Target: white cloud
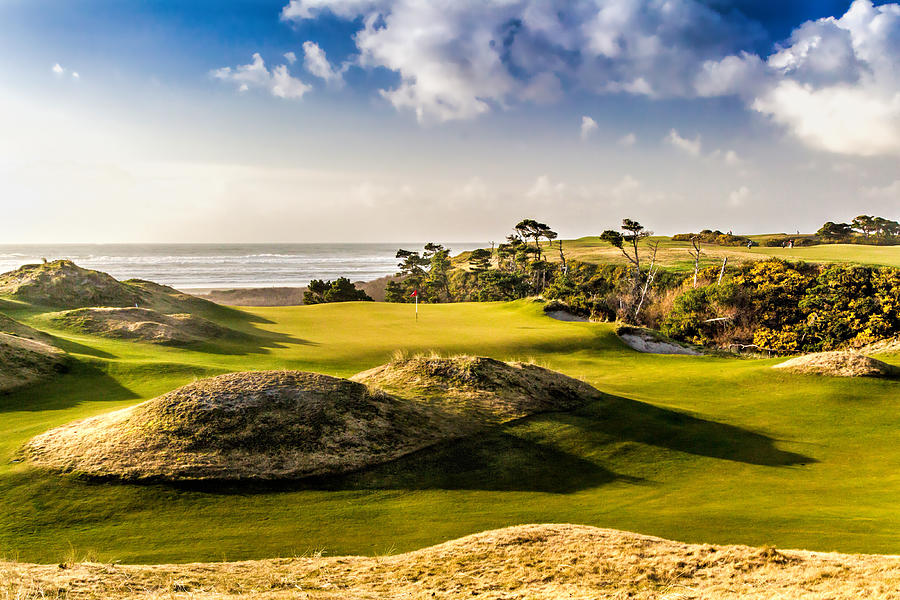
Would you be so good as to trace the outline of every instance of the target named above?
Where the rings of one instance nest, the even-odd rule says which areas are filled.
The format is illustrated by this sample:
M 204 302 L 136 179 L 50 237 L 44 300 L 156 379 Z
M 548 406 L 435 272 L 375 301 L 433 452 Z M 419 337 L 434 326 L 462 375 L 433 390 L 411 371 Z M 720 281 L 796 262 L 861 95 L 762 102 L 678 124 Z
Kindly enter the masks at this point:
M 364 67 L 384 67 L 399 74 L 401 83 L 381 94 L 399 109 L 412 109 L 421 121 L 471 118 L 516 101 L 546 101 L 557 97 L 564 81 L 598 93 L 630 93 L 654 97 L 695 96 L 693 81 L 701 64 L 739 50 L 763 34 L 761 29 L 735 12 L 718 12 L 699 0 L 577 0 L 553 5 L 542 0 L 465 0 L 449 3 L 423 2 L 419 0 L 292 0 L 282 11 L 283 20 L 305 20 L 327 12 L 344 19 L 359 19 L 363 27 L 354 37 L 359 53 L 358 64 Z
M 701 137 L 698 135 L 695 139 L 691 140 L 683 137 L 679 134 L 677 130 L 673 128 L 664 140 L 676 148 L 694 157 L 698 157 L 701 155 L 702 147 Z
M 80 74 L 77 72 L 72 72 L 71 76 L 72 76 L 73 79 L 78 80 L 80 79 Z
M 562 182 L 553 182 L 548 175 L 540 175 L 531 187 L 526 193 L 527 197 L 535 199 L 553 200 L 561 198 L 567 190 L 566 184 Z
M 696 93 L 702 97 L 712 97 L 734 95 L 752 99 L 759 90 L 768 80 L 769 74 L 767 66 L 759 56 L 743 52 L 738 55 L 731 55 L 718 60 L 709 60 L 704 62 L 694 82 Z
M 617 143 L 622 146 L 626 147 L 630 147 L 635 145 L 637 138 L 634 133 L 628 133 L 620 138 Z
M 237 84 L 239 92 L 245 92 L 252 88 L 264 89 L 274 96 L 287 99 L 299 99 L 312 88 L 297 78 L 291 76 L 286 65 L 278 65 L 269 71 L 259 53 L 254 53 L 251 63 L 234 67 L 225 67 L 212 71 L 211 75 L 215 78 Z
M 788 41 L 768 57 L 766 79 L 762 80 L 755 75 L 733 84 L 733 88 L 757 88 L 749 102 L 751 108 L 769 117 L 811 148 L 847 155 L 870 156 L 900 154 L 900 71 L 897 60 L 900 50 L 900 4 L 892 3 L 875 7 L 870 0 L 856 0 L 841 18 L 830 17 L 803 24 L 794 31 Z M 754 60 L 745 56 L 739 59 L 746 62 Z
M 728 204 L 733 207 L 739 207 L 743 205 L 750 196 L 751 193 L 747 186 L 743 186 L 731 192 L 728 197 Z
M 59 63 L 55 63 L 51 69 L 51 70 L 55 75 L 60 76 L 64 74 L 65 70 Z
M 771 118 L 812 148 L 851 155 L 900 155 L 900 3 L 875 4 L 870 0 L 856 0 L 841 18 L 830 17 L 802 24 L 767 58 L 746 51 L 766 35 L 760 25 L 743 17 L 740 11 L 711 8 L 729 3 L 702 0 L 576 0 L 557 4 L 539 0 L 461 0 L 449 4 L 416 0 L 292 0 L 282 10 L 283 20 L 313 19 L 324 13 L 362 23 L 354 38 L 359 54 L 354 63 L 366 68 L 386 68 L 400 76 L 397 86 L 379 92 L 399 110 L 411 109 L 421 122 L 472 118 L 517 102 L 549 102 L 559 97 L 565 87 L 601 94 L 624 93 L 655 98 L 739 96 L 752 109 Z M 332 66 L 312 55 L 310 72 L 331 81 L 338 81 Z
M 582 140 L 586 140 L 593 132 L 597 130 L 598 126 L 595 120 L 588 116 L 582 116 L 580 131 L 580 135 Z
M 343 85 L 343 80 L 341 71 L 335 70 L 329 62 L 324 51 L 314 42 L 308 41 L 303 44 L 304 56 L 304 68 L 313 75 L 322 79 L 327 83 L 338 86 Z
M 297 58 L 295 53 L 291 51 L 284 53 L 284 57 L 288 62 L 289 65 L 293 65 L 296 62 Z

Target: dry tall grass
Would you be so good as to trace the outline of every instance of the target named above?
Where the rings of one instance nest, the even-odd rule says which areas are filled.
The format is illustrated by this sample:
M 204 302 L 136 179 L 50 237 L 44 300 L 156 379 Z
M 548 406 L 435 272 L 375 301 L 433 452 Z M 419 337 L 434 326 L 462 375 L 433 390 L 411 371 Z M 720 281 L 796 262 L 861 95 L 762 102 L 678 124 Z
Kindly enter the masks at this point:
M 66 598 L 73 600 L 157 598 L 228 599 L 288 599 L 369 600 L 377 598 L 426 599 L 600 599 L 815 599 L 862 598 L 890 600 L 900 599 L 900 556 L 849 555 L 735 546 L 690 545 L 635 534 L 576 525 L 528 525 L 486 532 L 406 554 L 381 557 L 308 557 L 228 563 L 137 566 L 96 564 L 44 565 L 0 563 L 0 599 Z

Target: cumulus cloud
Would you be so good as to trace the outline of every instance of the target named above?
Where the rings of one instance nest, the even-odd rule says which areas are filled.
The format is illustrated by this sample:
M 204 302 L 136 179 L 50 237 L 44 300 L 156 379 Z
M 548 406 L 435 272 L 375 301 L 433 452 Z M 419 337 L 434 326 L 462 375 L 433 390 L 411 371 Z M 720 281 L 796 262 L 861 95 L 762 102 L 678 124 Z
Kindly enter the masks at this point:
M 293 65 L 296 61 L 297 57 L 295 53 L 291 51 L 284 53 L 284 57 L 288 62 L 289 65 Z
M 582 140 L 586 140 L 593 132 L 597 130 L 598 126 L 595 120 L 588 116 L 582 116 L 580 134 Z
M 701 138 L 699 135 L 695 138 L 693 140 L 682 137 L 674 127 L 664 140 L 674 147 L 694 157 L 700 157 L 702 150 L 702 143 Z
M 760 27 L 734 11 L 716 11 L 700 0 L 576 0 L 564 3 L 549 3 L 543 0 L 463 0 L 451 3 L 422 2 L 418 0 L 292 0 L 282 11 L 282 19 L 293 21 L 315 18 L 324 13 L 362 23 L 354 38 L 359 52 L 357 64 L 364 67 L 384 67 L 399 74 L 401 83 L 381 94 L 399 109 L 412 109 L 420 120 L 445 120 L 471 118 L 521 99 L 539 102 L 556 98 L 563 85 L 579 86 L 598 93 L 629 93 L 655 97 L 696 96 L 692 83 L 700 64 L 740 50 L 763 35 Z
M 211 75 L 215 78 L 236 84 L 240 92 L 245 92 L 252 88 L 265 90 L 274 96 L 287 99 L 299 99 L 312 88 L 301 80 L 290 75 L 287 65 L 282 64 L 268 69 L 259 53 L 254 53 L 251 63 L 234 67 L 225 67 L 212 71 Z
M 900 154 L 900 68 L 896 59 L 900 54 L 900 4 L 893 3 L 876 6 L 869 0 L 856 0 L 841 18 L 830 17 L 802 24 L 767 60 L 765 77 L 759 77 L 754 57 L 745 56 L 725 58 L 743 64 L 734 70 L 754 71 L 754 75 L 736 76 L 729 86 L 732 90 L 755 89 L 748 106 L 780 124 L 809 147 L 840 154 L 864 156 Z
M 60 76 L 64 74 L 65 70 L 59 63 L 55 63 L 51 69 L 51 70 L 55 75 Z
M 550 102 L 569 89 L 599 94 L 628 94 L 659 98 L 682 98 L 736 96 L 744 100 L 748 108 L 770 118 L 810 147 L 837 153 L 868 156 L 900 153 L 900 3 L 875 4 L 870 0 L 855 0 L 844 15 L 803 23 L 767 57 L 748 52 L 766 35 L 759 24 L 728 8 L 728 3 L 703 0 L 573 0 L 564 3 L 541 0 L 460 0 L 449 4 L 416 0 L 292 0 L 281 10 L 284 21 L 301 21 L 327 14 L 360 24 L 353 38 L 359 52 L 352 63 L 363 68 L 384 68 L 398 74 L 398 83 L 379 92 L 399 110 L 412 110 L 422 122 L 472 118 L 518 102 Z M 339 81 L 340 76 L 316 46 L 307 49 L 307 70 L 327 81 Z
M 335 70 L 328 60 L 324 51 L 315 43 L 311 41 L 308 41 L 303 44 L 304 56 L 304 68 L 311 74 L 324 80 L 326 83 L 338 86 L 343 85 L 343 76 L 341 70 Z

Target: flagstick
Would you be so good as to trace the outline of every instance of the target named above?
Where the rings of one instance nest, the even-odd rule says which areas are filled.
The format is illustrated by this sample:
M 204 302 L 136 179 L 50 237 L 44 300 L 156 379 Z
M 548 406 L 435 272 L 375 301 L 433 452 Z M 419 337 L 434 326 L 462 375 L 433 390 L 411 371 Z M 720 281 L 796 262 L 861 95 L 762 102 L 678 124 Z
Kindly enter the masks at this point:
M 418 295 L 416 292 L 415 301 L 415 318 L 417 322 L 418 316 Z

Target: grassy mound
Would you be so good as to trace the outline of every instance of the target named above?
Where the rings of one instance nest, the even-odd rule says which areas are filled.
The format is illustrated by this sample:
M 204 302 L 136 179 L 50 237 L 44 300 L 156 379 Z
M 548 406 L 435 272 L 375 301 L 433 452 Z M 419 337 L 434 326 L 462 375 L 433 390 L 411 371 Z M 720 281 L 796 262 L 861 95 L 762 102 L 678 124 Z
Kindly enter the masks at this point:
M 838 598 L 895 598 L 900 578 L 900 558 L 893 556 L 837 554 L 749 547 L 685 544 L 617 530 L 562 524 L 558 525 L 525 525 L 484 532 L 413 552 L 384 557 L 308 557 L 226 563 L 140 566 L 90 563 L 54 565 L 0 563 L 0 594 L 25 600 L 60 596 L 89 599 L 109 599 L 146 597 L 237 598 L 283 599 L 296 598 L 361 600 L 375 598 L 547 598 L 723 598 L 758 599 L 800 597 L 813 599 Z
M 51 336 L 17 321 L 1 313 L 0 314 L 0 333 L 4 333 L 27 339 L 40 341 L 48 343 L 52 340 Z
M 65 308 L 73 308 L 87 306 L 133 306 L 140 299 L 138 294 L 109 275 L 98 271 L 84 269 L 67 260 L 59 260 L 42 264 L 25 265 L 13 271 L 0 275 L 0 295 L 12 297 L 32 304 Z
M 141 280 L 130 280 L 122 282 L 103 272 L 82 268 L 67 260 L 58 260 L 42 264 L 25 265 L 11 272 L 0 274 L 0 296 L 6 296 L 35 305 L 63 309 L 90 307 L 140 307 L 153 309 L 163 313 L 190 313 L 215 308 L 213 303 L 179 292 L 173 288 Z
M 366 386 L 339 378 L 296 371 L 267 371 L 229 374 L 198 381 L 142 404 L 60 427 L 33 438 L 23 451 L 36 465 L 98 477 L 114 477 L 130 480 L 289 479 L 348 471 L 410 453 L 449 434 L 429 410 L 370 390 Z
M 485 357 L 462 356 L 450 358 L 416 356 L 412 358 L 402 358 L 353 376 L 353 380 L 382 389 L 399 397 L 412 399 L 439 408 L 444 411 L 477 419 L 482 422 L 500 423 L 541 412 L 569 410 L 602 395 L 595 388 L 581 381 L 532 364 L 517 362 L 508 363 Z
M 533 365 L 502 362 L 484 358 L 463 357 L 454 359 L 420 358 L 398 361 L 358 375 L 355 381 L 295 371 L 233 373 L 198 381 L 133 407 L 65 425 L 33 438 L 24 448 L 24 455 L 38 466 L 95 477 L 113 477 L 128 480 L 260 480 L 293 479 L 347 472 L 394 459 L 439 442 L 464 436 L 502 422 L 543 411 L 571 409 L 601 394 L 585 383 Z
M 65 363 L 65 355 L 63 351 L 42 341 L 5 333 L 0 333 L 0 394 L 47 378 L 63 370 Z
M 773 368 L 780 369 L 793 373 L 802 374 L 811 374 L 838 377 L 891 377 L 900 376 L 900 369 L 878 360 L 858 353 L 846 351 L 834 351 L 809 354 L 793 358 L 787 361 L 774 366 Z
M 236 333 L 204 318 L 188 314 L 178 314 L 166 315 L 151 309 L 128 307 L 130 308 L 81 308 L 47 315 L 47 319 L 56 327 L 112 338 L 141 341 L 159 344 L 176 345 L 227 337 Z

